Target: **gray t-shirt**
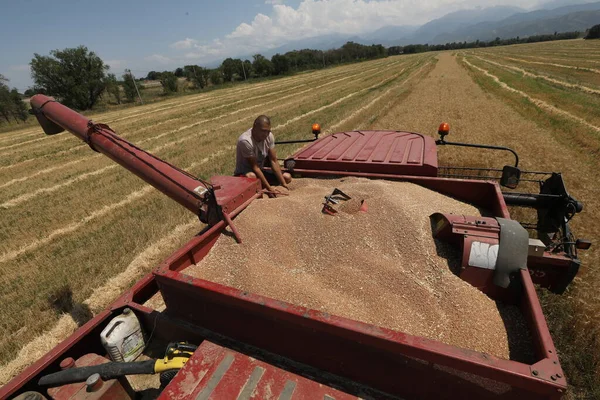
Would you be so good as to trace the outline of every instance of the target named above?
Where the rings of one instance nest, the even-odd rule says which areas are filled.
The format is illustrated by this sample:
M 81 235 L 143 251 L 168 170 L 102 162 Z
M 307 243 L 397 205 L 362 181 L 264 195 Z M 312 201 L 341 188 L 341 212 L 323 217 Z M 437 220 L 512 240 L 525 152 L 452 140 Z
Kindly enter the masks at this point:
M 238 139 L 236 149 L 236 165 L 234 175 L 244 175 L 252 170 L 247 158 L 254 157 L 256 158 L 258 166 L 262 169 L 265 160 L 268 156 L 268 150 L 274 147 L 274 136 L 271 131 L 263 142 L 257 142 L 252 138 L 251 129 L 250 129 L 243 133 L 242 133 Z

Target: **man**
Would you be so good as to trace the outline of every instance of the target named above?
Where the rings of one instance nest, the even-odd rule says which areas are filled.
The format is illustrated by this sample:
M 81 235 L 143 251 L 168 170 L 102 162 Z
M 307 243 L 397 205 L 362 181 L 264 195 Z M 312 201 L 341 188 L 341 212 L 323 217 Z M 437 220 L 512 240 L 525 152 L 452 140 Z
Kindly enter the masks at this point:
M 289 189 L 287 185 L 291 182 L 292 178 L 289 173 L 282 173 L 281 169 L 277 161 L 277 157 L 274 147 L 275 140 L 271 130 L 271 126 L 270 119 L 264 115 L 260 115 L 254 122 L 253 127 L 240 135 L 237 142 L 236 157 L 236 166 L 234 175 L 239 176 L 245 176 L 251 178 L 258 178 L 261 182 L 263 188 L 275 193 L 271 185 L 278 184 L 287 189 Z M 272 171 L 264 170 L 266 166 L 270 166 Z

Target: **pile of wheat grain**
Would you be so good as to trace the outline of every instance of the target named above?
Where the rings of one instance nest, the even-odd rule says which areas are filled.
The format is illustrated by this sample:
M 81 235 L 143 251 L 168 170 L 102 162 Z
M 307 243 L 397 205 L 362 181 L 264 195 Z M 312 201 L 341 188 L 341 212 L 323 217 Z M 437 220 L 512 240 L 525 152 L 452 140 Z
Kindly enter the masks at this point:
M 521 319 L 519 326 L 525 326 L 518 312 L 504 305 L 501 310 L 494 301 L 452 273 L 448 263 L 456 261 L 457 251 L 432 238 L 429 216 L 435 212 L 481 215 L 477 208 L 412 183 L 352 178 L 340 179 L 300 179 L 294 182 L 289 197 L 256 200 L 234 221 L 243 238 L 243 244 L 237 244 L 230 235 L 222 235 L 206 258 L 200 263 L 185 270 L 186 274 L 332 314 L 440 341 L 448 344 L 483 352 L 508 359 L 510 355 L 507 328 L 499 312 L 510 313 L 512 319 Z M 348 205 L 341 205 L 337 217 L 321 214 L 321 203 L 337 187 L 354 198 Z M 362 198 L 368 203 L 368 213 L 357 212 Z

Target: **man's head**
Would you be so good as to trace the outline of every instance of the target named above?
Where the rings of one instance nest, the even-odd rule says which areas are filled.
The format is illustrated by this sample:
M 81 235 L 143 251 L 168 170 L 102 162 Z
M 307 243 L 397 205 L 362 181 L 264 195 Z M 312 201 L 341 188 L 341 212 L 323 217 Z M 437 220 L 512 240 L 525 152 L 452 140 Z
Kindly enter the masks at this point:
M 252 136 L 255 141 L 261 142 L 265 140 L 268 136 L 270 132 L 271 128 L 271 123 L 269 118 L 264 115 L 259 115 L 254 122 L 252 129 Z

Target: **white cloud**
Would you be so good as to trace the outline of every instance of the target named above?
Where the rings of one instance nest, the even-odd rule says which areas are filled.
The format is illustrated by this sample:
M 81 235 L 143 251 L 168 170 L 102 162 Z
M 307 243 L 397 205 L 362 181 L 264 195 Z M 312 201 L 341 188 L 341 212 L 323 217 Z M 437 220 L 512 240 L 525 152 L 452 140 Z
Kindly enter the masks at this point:
M 176 42 L 170 45 L 170 47 L 176 49 L 180 50 L 185 49 L 189 49 L 193 47 L 198 42 L 195 40 L 190 38 L 186 38 L 186 39 L 179 41 Z
M 157 62 L 161 64 L 168 64 L 172 62 L 174 60 L 172 60 L 168 57 L 158 54 L 153 54 L 153 55 L 146 57 L 145 58 L 146 61 L 155 62 Z
M 176 49 L 193 49 L 185 54 L 185 58 L 205 62 L 236 55 L 248 54 L 278 47 L 290 41 L 328 34 L 344 34 L 350 36 L 358 35 L 391 25 L 418 25 L 456 10 L 481 6 L 510 5 L 525 7 L 534 5 L 537 0 L 495 0 L 483 2 L 479 0 L 303 0 L 296 8 L 283 4 L 283 0 L 266 0 L 265 4 L 272 4 L 272 12 L 268 15 L 261 13 L 257 14 L 252 21 L 242 23 L 222 39 L 206 43 L 200 43 L 193 39 L 188 38 L 170 45 Z

